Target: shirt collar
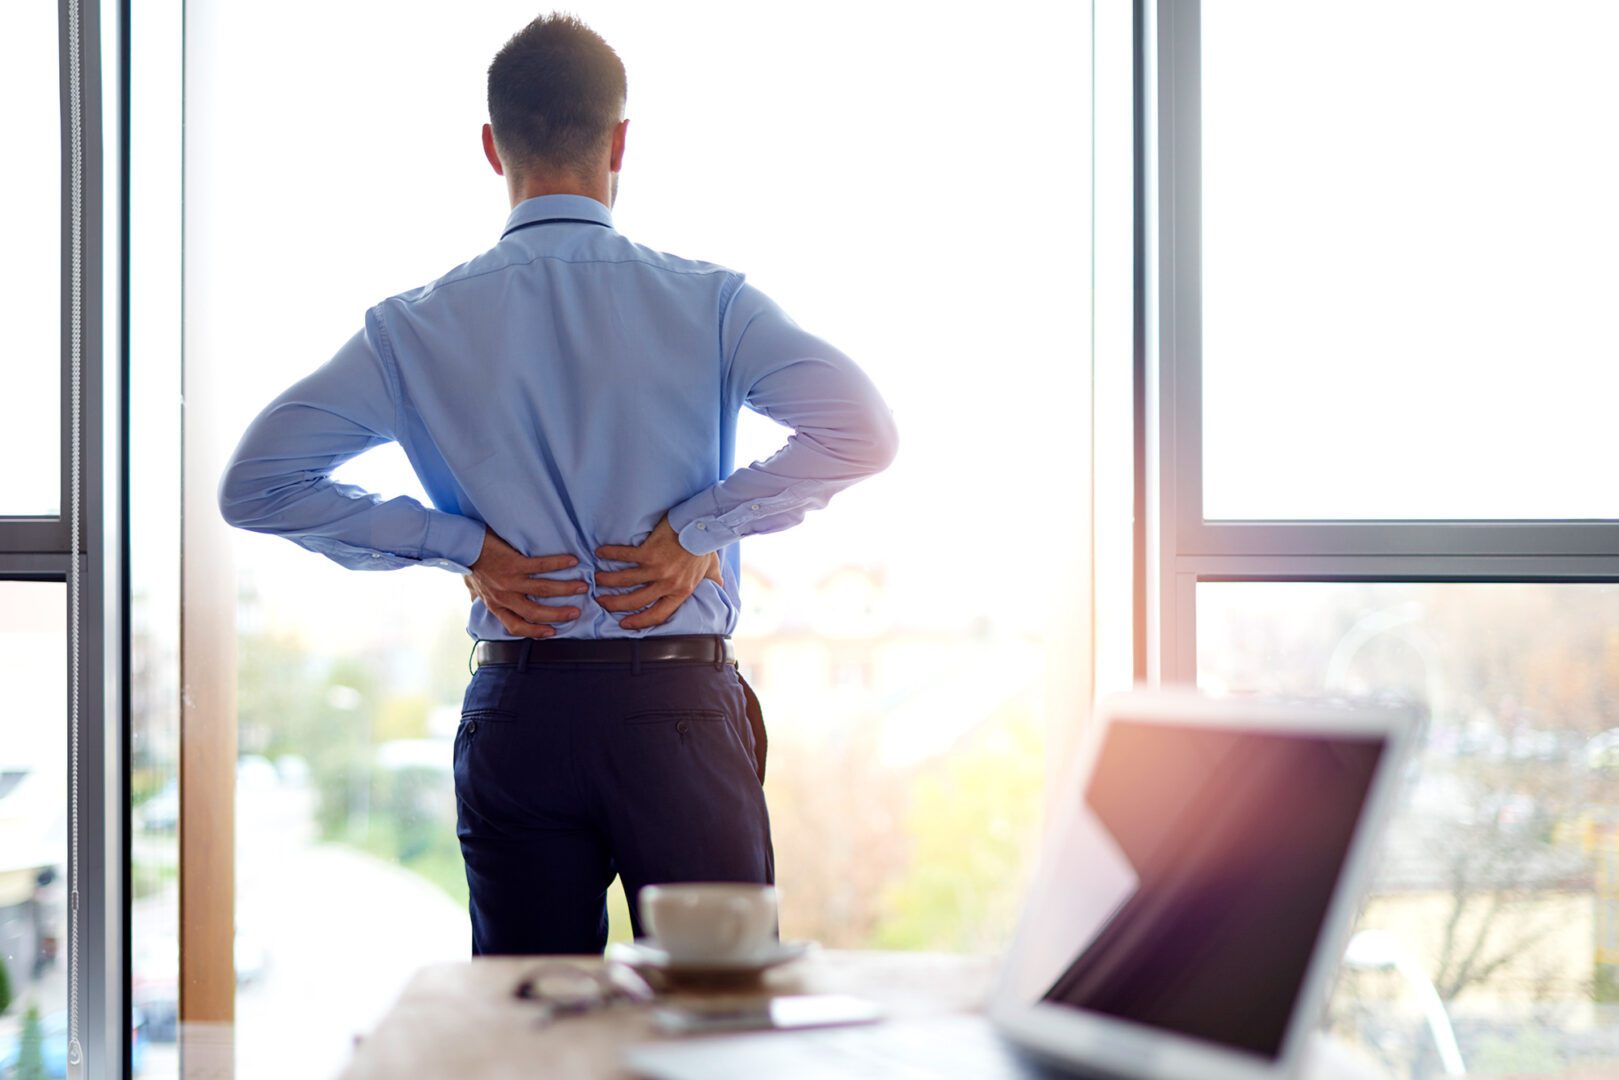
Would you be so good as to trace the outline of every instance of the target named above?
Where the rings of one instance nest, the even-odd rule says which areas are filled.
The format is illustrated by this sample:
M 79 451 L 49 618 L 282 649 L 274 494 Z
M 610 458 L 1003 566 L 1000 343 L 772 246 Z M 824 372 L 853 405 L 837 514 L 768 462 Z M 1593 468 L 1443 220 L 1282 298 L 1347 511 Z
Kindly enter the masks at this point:
M 612 212 L 604 205 L 592 197 L 569 194 L 555 194 L 527 198 L 512 209 L 501 238 L 519 229 L 551 222 L 574 222 L 600 225 L 613 229 Z

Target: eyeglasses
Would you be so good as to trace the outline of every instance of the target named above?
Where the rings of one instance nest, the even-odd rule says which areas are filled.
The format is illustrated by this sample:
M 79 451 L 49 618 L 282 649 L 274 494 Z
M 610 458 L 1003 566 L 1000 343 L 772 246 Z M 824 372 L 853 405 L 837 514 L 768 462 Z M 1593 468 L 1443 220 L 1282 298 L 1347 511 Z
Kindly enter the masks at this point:
M 515 987 L 514 994 L 520 1000 L 537 1002 L 541 1007 L 540 1022 L 544 1024 L 565 1016 L 579 1015 L 603 1008 L 616 1002 L 643 1003 L 651 1001 L 655 995 L 648 983 L 632 969 L 622 964 L 608 963 L 598 969 L 565 962 L 552 962 L 537 966 Z

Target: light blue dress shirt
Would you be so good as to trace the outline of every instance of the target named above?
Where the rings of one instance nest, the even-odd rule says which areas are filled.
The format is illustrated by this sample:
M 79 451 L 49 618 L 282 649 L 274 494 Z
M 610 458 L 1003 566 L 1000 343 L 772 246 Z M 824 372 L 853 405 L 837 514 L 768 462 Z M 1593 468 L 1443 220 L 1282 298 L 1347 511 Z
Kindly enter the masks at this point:
M 426 563 L 462 572 L 479 557 L 486 525 L 526 555 L 573 554 L 581 566 L 551 577 L 575 578 L 625 566 L 594 556 L 598 545 L 641 543 L 666 511 L 682 545 L 695 554 L 721 550 L 724 588 L 706 580 L 666 623 L 646 631 L 626 630 L 590 596 L 540 602 L 581 608 L 579 619 L 556 625 L 557 637 L 608 638 L 663 634 L 730 634 L 738 615 L 738 538 L 788 528 L 844 487 L 887 466 L 897 449 L 893 417 L 868 377 L 843 353 L 797 327 L 771 300 L 728 269 L 652 251 L 618 234 L 606 206 L 585 196 L 549 195 L 520 202 L 495 247 L 423 288 L 392 297 L 367 311 L 364 326 L 331 360 L 278 397 L 249 426 L 220 482 L 220 510 L 232 525 L 289 538 L 350 568 L 382 570 Z M 333 468 L 390 439 L 399 442 L 434 505 L 383 497 L 330 479 Z M 793 429 L 782 450 L 733 472 L 735 426 L 743 404 Z M 477 638 L 511 637 L 481 602 L 474 602 L 467 629 Z

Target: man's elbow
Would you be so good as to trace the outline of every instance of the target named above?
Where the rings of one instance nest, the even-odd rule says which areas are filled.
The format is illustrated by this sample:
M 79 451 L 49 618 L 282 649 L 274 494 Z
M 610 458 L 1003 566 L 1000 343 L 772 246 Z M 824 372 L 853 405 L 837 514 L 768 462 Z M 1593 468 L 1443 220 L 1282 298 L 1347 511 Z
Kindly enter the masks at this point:
M 221 476 L 217 491 L 217 501 L 220 513 L 226 523 L 236 528 L 253 529 L 259 525 L 265 503 L 262 484 L 249 477 L 238 461 L 233 461 Z
M 216 494 L 218 506 L 221 516 L 228 525 L 241 528 L 251 515 L 248 501 L 241 490 L 239 482 L 234 479 L 231 470 L 227 469 L 221 477 Z
M 883 471 L 891 465 L 898 453 L 899 443 L 898 429 L 891 412 L 883 408 L 875 415 L 871 431 L 871 446 L 868 458 L 868 463 L 872 473 Z
M 880 472 L 888 468 L 897 455 L 899 440 L 897 428 L 892 413 L 884 406 L 878 405 L 865 411 L 857 424 L 852 424 L 837 434 L 827 433 L 818 440 L 828 453 L 842 464 L 851 482 Z

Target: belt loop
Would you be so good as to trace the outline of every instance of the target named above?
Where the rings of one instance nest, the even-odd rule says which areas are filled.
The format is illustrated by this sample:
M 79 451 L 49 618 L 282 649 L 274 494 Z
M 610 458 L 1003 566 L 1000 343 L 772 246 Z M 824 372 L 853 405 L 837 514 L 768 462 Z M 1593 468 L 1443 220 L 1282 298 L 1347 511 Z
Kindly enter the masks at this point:
M 639 676 L 641 669 L 641 639 L 632 639 L 631 645 L 632 651 L 632 676 Z
M 530 659 L 530 653 L 535 640 L 530 638 L 523 641 L 516 670 L 520 673 L 524 672 Z
M 716 671 L 723 671 L 725 665 L 724 660 L 725 653 L 724 646 L 724 638 L 720 635 L 713 636 L 714 650 L 714 667 Z
M 476 655 L 478 646 L 480 642 L 476 639 L 473 640 L 467 659 L 467 664 L 469 675 L 475 675 L 476 668 L 473 662 Z

